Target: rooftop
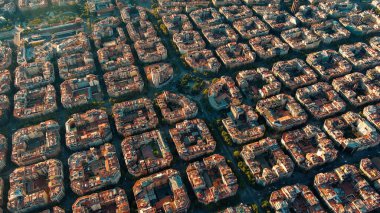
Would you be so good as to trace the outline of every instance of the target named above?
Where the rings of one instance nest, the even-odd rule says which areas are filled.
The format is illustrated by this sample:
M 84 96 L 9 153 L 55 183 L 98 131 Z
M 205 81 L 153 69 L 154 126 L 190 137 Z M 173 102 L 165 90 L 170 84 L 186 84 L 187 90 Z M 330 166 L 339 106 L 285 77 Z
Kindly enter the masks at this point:
M 70 184 L 72 191 L 79 195 L 82 195 L 104 188 L 104 187 L 117 184 L 121 176 L 120 165 L 116 154 L 116 150 L 114 146 L 110 143 L 106 143 L 98 148 L 91 147 L 89 150 L 85 151 L 77 152 L 73 154 L 68 158 L 68 162 L 70 173 Z
M 187 194 L 185 185 L 182 180 L 179 172 L 173 169 L 167 169 L 169 170 L 162 171 L 140 179 L 136 181 L 133 187 L 133 192 L 137 205 L 138 211 L 154 212 L 161 211 L 166 213 L 173 212 L 186 212 L 190 206 L 191 202 Z
M 258 114 L 254 110 L 254 108 L 248 105 L 243 104 L 238 106 L 231 106 L 231 112 L 228 113 L 226 118 L 222 120 L 223 124 L 231 138 L 234 143 L 241 144 L 251 142 L 264 136 L 265 130 L 265 125 L 258 123 Z
M 8 193 L 8 201 L 7 208 L 12 212 L 26 212 L 57 203 L 65 197 L 64 180 L 63 165 L 59 160 L 51 159 L 39 163 L 15 169 L 9 176 L 10 186 Z M 20 199 L 21 196 L 24 199 Z
M 103 191 L 83 196 L 78 198 L 73 205 L 72 208 L 73 213 L 78 213 L 96 211 L 113 211 L 123 213 L 129 213 L 130 211 L 127 195 L 123 189 L 116 187 L 116 188 Z
M 188 98 L 184 95 L 171 92 L 167 91 L 164 91 L 164 92 L 157 96 L 155 101 L 160 109 L 164 120 L 170 124 L 174 124 L 178 122 L 182 121 L 186 119 L 190 119 L 194 118 L 197 114 L 198 112 L 198 108 L 195 102 Z
M 222 200 L 235 195 L 238 189 L 238 183 L 237 178 L 227 163 L 224 157 L 218 154 L 215 154 L 208 157 L 204 158 L 200 161 L 190 163 L 186 169 L 187 176 L 195 194 L 199 202 L 206 205 L 212 203 L 216 203 Z
M 325 131 L 329 134 L 332 139 L 344 149 L 348 149 L 350 151 L 359 151 L 367 149 L 375 146 L 380 143 L 380 134 L 376 132 L 376 129 L 366 120 L 358 114 L 350 111 L 340 116 L 334 118 L 326 119 L 323 127 Z
M 70 150 L 76 151 L 100 145 L 106 142 L 110 142 L 112 139 L 112 133 L 107 114 L 104 110 L 92 109 L 82 113 L 76 113 L 71 115 L 65 124 L 66 136 L 66 145 Z
M 323 119 L 339 113 L 344 112 L 346 108 L 346 104 L 343 100 L 330 84 L 323 82 L 319 82 L 315 84 L 310 86 L 297 89 L 296 96 L 297 100 L 305 107 L 307 111 L 311 113 L 315 118 L 319 119 Z
M 204 121 L 200 119 L 195 119 L 191 120 L 186 120 L 182 122 L 175 125 L 175 127 L 169 130 L 170 135 L 176 147 L 178 153 L 181 159 L 188 161 L 199 157 L 208 154 L 213 153 L 216 147 L 216 142 L 211 133 L 209 129 Z
M 114 71 L 105 73 L 103 76 L 107 88 L 107 92 L 109 96 L 114 98 L 123 97 L 123 96 L 136 94 L 142 92 L 144 88 L 144 82 L 140 73 L 138 67 L 132 65 L 127 67 L 121 67 Z
M 14 106 L 13 117 L 20 119 L 29 119 L 38 117 L 52 113 L 56 111 L 57 109 L 56 96 L 56 92 L 54 86 L 50 85 L 29 90 L 25 89 L 19 90 L 14 96 Z
M 374 190 L 359 172 L 357 168 L 353 165 L 346 164 L 337 168 L 330 172 L 316 174 L 314 181 L 314 186 L 328 207 L 333 212 L 370 212 L 379 208 L 380 208 L 380 195 L 374 191 Z
M 130 136 L 125 138 L 121 144 L 121 147 L 126 165 L 129 173 L 136 177 L 145 176 L 156 172 L 166 168 L 170 166 L 173 159 L 172 155 L 166 141 L 159 130 L 154 130 L 138 135 Z
M 300 105 L 295 100 L 293 97 L 285 94 L 279 94 L 272 97 L 265 99 L 259 101 L 256 106 L 256 110 L 265 118 L 268 125 L 277 131 L 283 131 L 302 124 L 307 121 L 307 115 Z
M 275 139 L 266 138 L 259 141 L 243 146 L 242 150 L 240 154 L 243 159 L 245 163 L 248 167 L 256 183 L 260 185 L 265 186 L 276 182 L 284 178 L 289 177 L 292 175 L 294 168 L 294 164 L 289 156 L 283 152 L 281 148 Z
M 115 120 L 115 123 L 118 133 L 124 136 L 129 136 L 141 133 L 154 128 L 158 125 L 158 119 L 153 107 L 153 103 L 149 99 L 145 98 L 139 98 L 141 99 L 132 100 L 114 104 L 112 110 L 113 116 Z
M 290 154 L 293 159 L 298 165 L 301 168 L 305 170 L 310 170 L 314 168 L 331 162 L 335 160 L 338 155 L 338 151 L 334 148 L 334 144 L 320 128 L 314 125 L 306 125 L 305 127 L 283 133 L 282 136 L 281 142 L 286 149 Z

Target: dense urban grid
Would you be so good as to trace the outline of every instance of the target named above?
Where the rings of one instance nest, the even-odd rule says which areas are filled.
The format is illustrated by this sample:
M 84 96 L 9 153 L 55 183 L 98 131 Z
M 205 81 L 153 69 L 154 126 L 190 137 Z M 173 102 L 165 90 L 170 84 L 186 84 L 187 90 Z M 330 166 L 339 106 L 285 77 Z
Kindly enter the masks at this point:
M 1 0 L 0 8 L 0 212 L 82 213 L 91 212 L 139 213 L 210 212 L 232 213 L 267 212 L 357 213 L 380 212 L 380 0 L 100 0 Z

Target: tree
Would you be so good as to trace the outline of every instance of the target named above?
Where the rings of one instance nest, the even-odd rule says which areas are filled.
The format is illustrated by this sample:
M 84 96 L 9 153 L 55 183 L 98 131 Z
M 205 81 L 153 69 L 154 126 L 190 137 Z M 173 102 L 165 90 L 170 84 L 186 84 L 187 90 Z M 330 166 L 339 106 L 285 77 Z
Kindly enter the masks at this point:
M 263 200 L 265 201 L 262 201 L 261 206 L 264 210 L 265 209 L 269 208 L 269 202 L 267 200 Z
M 164 24 L 160 24 L 160 28 L 161 30 L 164 35 L 168 35 L 168 30 Z
M 252 210 L 254 213 L 258 213 L 259 212 L 258 205 L 255 203 L 251 205 Z
M 233 153 L 233 155 L 235 158 L 239 158 L 240 154 L 241 153 L 237 150 L 236 149 Z

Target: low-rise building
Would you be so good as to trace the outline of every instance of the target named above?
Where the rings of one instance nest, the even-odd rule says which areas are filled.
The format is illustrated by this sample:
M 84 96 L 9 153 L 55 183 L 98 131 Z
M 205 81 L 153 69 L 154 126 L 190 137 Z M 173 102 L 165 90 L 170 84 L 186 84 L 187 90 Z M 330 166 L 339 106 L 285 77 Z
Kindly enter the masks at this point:
M 321 38 L 321 40 L 324 44 L 328 44 L 336 42 L 341 41 L 350 37 L 351 33 L 341 25 L 338 21 L 334 20 L 328 20 L 323 22 L 312 24 L 311 29 L 315 34 Z
M 292 49 L 298 51 L 314 49 L 318 47 L 320 45 L 321 41 L 320 37 L 315 34 L 310 30 L 307 28 L 293 28 L 293 29 L 282 31 L 281 34 L 282 39 L 287 42 Z
M 345 58 L 352 63 L 355 68 L 359 70 L 362 70 L 374 67 L 378 65 L 380 65 L 380 60 L 377 59 L 380 57 L 380 53 L 375 50 L 366 44 L 361 42 L 356 42 L 358 43 L 351 44 L 347 44 L 341 45 L 339 49 L 339 53 Z
M 0 70 L 0 94 L 5 94 L 9 93 L 11 89 L 12 79 L 11 73 L 10 71 L 5 69 L 6 70 Z
M 190 52 L 193 51 L 199 51 L 205 49 L 206 45 L 205 42 L 201 36 L 197 31 L 182 31 L 182 32 L 174 34 L 173 37 L 173 41 L 176 46 L 181 54 L 185 54 Z
M 38 212 L 41 213 L 65 213 L 65 210 L 62 208 L 58 206 L 54 206 L 52 207 L 51 207 L 42 211 Z
M 139 6 L 126 5 L 125 7 L 119 8 L 120 10 L 120 15 L 124 23 L 135 23 L 141 20 L 143 21 L 147 21 L 148 20 L 148 16 L 146 8 Z M 123 1 L 117 1 L 116 5 L 117 4 L 120 2 L 120 3 Z
M 124 136 L 124 137 L 142 133 L 149 130 L 156 128 L 158 124 L 158 118 L 154 109 L 153 104 L 150 99 L 144 98 L 113 104 L 112 111 L 118 133 Z
M 18 3 L 17 2 L 10 0 L 5 0 L 0 3 L 0 14 L 3 15 L 7 15 L 14 14 L 16 11 L 16 4 L 14 3 Z
M 213 5 L 216 7 L 226 6 L 231 5 L 240 5 L 243 3 L 239 0 L 212 0 Z
M 328 50 L 324 50 L 317 52 L 311 53 L 307 55 L 306 62 L 312 67 L 313 67 L 323 80 L 328 81 L 334 78 L 342 76 L 347 74 L 351 72 L 352 70 L 352 65 L 337 52 L 335 50 L 327 49 Z
M 261 5 L 263 6 L 271 4 L 277 3 L 280 1 L 278 0 L 243 0 L 243 2 L 250 6 L 254 6 Z
M 82 113 L 78 113 L 72 114 L 65 124 L 66 135 L 66 146 L 73 151 L 77 151 L 83 149 L 89 148 L 94 146 L 98 146 L 104 143 L 112 141 L 112 133 L 109 122 L 107 113 L 104 110 L 92 109 Z
M 223 22 L 223 20 L 221 14 L 214 8 L 211 7 L 207 8 L 201 8 L 191 12 L 190 15 L 196 26 L 201 29 L 208 28 L 211 26 L 216 25 L 222 24 Z
M 207 7 L 210 3 L 210 1 L 208 0 L 199 0 L 195 1 L 191 0 L 158 0 L 158 4 L 161 6 L 168 7 L 182 6 L 183 7 L 188 5 L 194 7 Z
M 185 185 L 182 180 L 179 172 L 173 169 L 167 169 L 169 170 L 162 171 L 140 179 L 136 181 L 133 187 L 133 193 L 135 197 L 136 202 L 138 211 L 143 212 L 154 212 L 161 211 L 165 213 L 174 212 L 187 212 L 190 206 L 191 202 L 187 194 Z
M 361 160 L 359 166 L 360 170 L 364 175 L 374 186 L 379 192 L 380 188 L 380 162 L 380 158 L 376 157 L 372 158 L 365 158 Z
M 103 71 L 105 72 L 114 71 L 118 69 L 119 68 L 133 65 L 135 61 L 130 46 L 126 44 L 119 44 L 117 45 L 110 46 L 104 47 L 102 48 L 97 51 L 98 59 Z
M 220 46 L 225 45 L 228 43 L 233 42 L 237 42 L 238 39 L 238 35 L 236 33 L 229 25 L 225 24 L 221 24 L 219 25 L 211 26 L 202 30 L 202 32 L 207 41 L 209 42 L 211 46 L 216 48 Z
M 89 38 L 86 34 L 81 32 L 77 34 L 66 39 L 60 41 L 54 44 L 54 47 L 56 52 L 59 57 L 62 56 L 69 55 L 77 53 L 83 53 L 89 51 L 91 51 L 91 46 Z
M 210 72 L 214 73 L 218 72 L 221 66 L 220 62 L 218 60 L 214 55 L 213 51 L 206 49 L 202 49 L 204 50 L 196 51 L 192 51 L 187 53 L 184 60 L 190 67 L 191 68 L 197 71 L 202 72 Z
M 169 14 L 171 15 L 166 15 L 162 17 L 162 21 L 165 26 L 168 30 L 170 34 L 180 33 L 180 32 L 184 31 L 188 31 L 193 30 L 193 27 L 189 19 L 186 14 Z
M 26 11 L 31 10 L 40 9 L 48 7 L 49 2 L 47 1 L 49 0 L 17 0 L 17 5 L 21 12 L 22 11 Z
M 317 174 L 314 179 L 314 186 L 326 205 L 328 206 L 329 210 L 335 213 L 342 212 L 356 212 L 361 213 L 375 211 L 380 208 L 380 196 L 369 184 L 359 172 L 357 168 L 353 165 L 346 164 L 339 167 L 330 172 Z
M 167 50 L 161 41 L 161 39 L 157 37 L 153 38 L 150 38 L 146 40 L 140 40 L 136 42 L 135 42 L 134 46 L 138 56 L 139 60 L 144 63 L 152 63 L 161 61 L 166 59 L 168 55 L 167 54 Z
M 10 212 L 32 212 L 37 209 L 58 203 L 65 197 L 65 195 L 63 164 L 59 160 L 51 159 L 46 161 L 23 167 L 19 167 L 12 172 L 9 177 L 9 181 L 8 202 L 7 207 Z
M 258 123 L 258 114 L 254 110 L 254 108 L 248 105 L 243 104 L 238 106 L 231 106 L 231 111 L 227 115 L 228 117 L 222 120 L 222 122 L 229 135 L 234 143 L 241 144 L 254 141 L 264 136 L 265 130 L 265 125 Z
M 157 172 L 170 166 L 173 159 L 172 155 L 166 141 L 159 130 L 155 130 L 147 132 L 138 135 L 130 136 L 126 137 L 121 143 L 121 147 L 126 165 L 129 173 L 135 177 L 139 177 L 148 175 Z
M 282 56 L 288 54 L 289 48 L 290 48 L 288 44 L 284 42 L 279 38 L 275 36 L 270 34 L 271 35 L 266 35 L 253 38 L 249 40 L 249 43 L 252 48 L 255 52 L 260 58 L 265 59 L 273 58 L 278 56 Z
M 378 105 L 372 105 L 368 106 L 363 109 L 363 114 L 365 118 L 369 121 L 380 131 L 380 103 L 376 104 Z
M 58 60 L 59 77 L 65 80 L 75 78 L 80 78 L 84 77 L 89 74 L 93 74 L 96 70 L 94 61 L 93 56 L 91 52 L 85 52 L 81 53 L 76 53 L 60 57 Z
M 380 188 L 380 166 L 379 161 L 380 159 L 378 157 L 374 157 L 372 158 L 365 158 L 360 161 L 359 168 L 360 170 L 364 175 L 374 186 L 379 192 Z
M 252 213 L 253 211 L 251 207 L 246 204 L 241 203 L 241 204 L 234 206 L 228 207 L 225 209 L 218 212 L 219 213 Z
M 119 213 L 130 213 L 130 209 L 127 196 L 124 190 L 118 187 L 114 188 L 103 191 L 83 196 L 78 198 L 72 206 L 73 213 L 79 213 L 95 211 L 106 211 L 112 209 Z
M 191 100 L 185 96 L 181 94 L 177 94 L 172 92 L 166 91 L 164 91 L 164 92 L 157 96 L 155 101 L 158 106 L 159 107 L 164 120 L 170 124 L 174 124 L 181 121 L 194 118 L 197 114 L 198 112 L 198 108 L 195 102 Z
M 299 7 L 298 11 L 295 15 L 296 18 L 302 23 L 309 26 L 316 23 L 320 23 L 326 20 L 327 18 L 327 14 L 322 10 L 317 7 L 318 6 L 312 5 L 303 5 Z
M 12 63 L 12 49 L 9 47 L 5 46 L 1 44 L 0 45 L 0 69 L 3 70 L 8 68 Z
M 127 95 L 136 94 L 142 92 L 144 88 L 144 82 L 140 73 L 138 67 L 132 65 L 127 67 L 121 67 L 114 71 L 105 73 L 103 76 L 107 88 L 107 92 L 110 97 L 116 98 L 121 97 Z
M 294 164 L 289 156 L 283 152 L 276 140 L 270 138 L 266 138 L 256 142 L 252 143 L 244 146 L 240 154 L 245 163 L 248 167 L 253 176 L 255 183 L 264 186 L 274 183 L 284 178 L 289 177 L 293 174 Z
M 0 133 L 0 172 L 6 167 L 7 163 L 7 157 L 8 147 L 7 140 L 4 135 L 1 135 Z M 2 197 L 2 192 L 0 192 L 0 197 Z M 0 205 L 0 207 L 2 203 L 0 200 Z
M 268 125 L 272 128 L 277 131 L 283 131 L 305 123 L 307 120 L 307 115 L 300 105 L 295 100 L 292 96 L 284 94 L 278 94 L 278 95 L 265 99 L 259 101 L 256 106 L 256 110 L 265 118 Z
M 352 15 L 353 14 L 358 13 L 360 10 L 357 4 L 348 0 L 341 0 L 337 1 L 321 1 L 319 4 L 319 8 L 320 8 L 326 12 L 331 18 L 338 18 Z
M 120 18 L 112 16 L 103 19 L 95 23 L 92 28 L 92 39 L 94 40 L 95 46 L 98 49 L 102 48 L 102 47 L 111 45 L 122 44 L 126 42 L 126 35 L 122 27 L 120 26 L 121 22 Z
M 281 84 L 270 71 L 266 68 L 261 67 L 259 68 L 250 70 L 240 71 L 236 77 L 236 81 L 242 92 L 248 97 L 253 100 L 257 100 L 269 97 L 280 93 L 281 88 Z
M 53 85 L 47 85 L 47 86 L 29 90 L 25 89 L 20 89 L 14 96 L 14 107 L 13 116 L 18 119 L 27 119 L 39 117 L 45 115 L 52 113 L 57 110 L 56 96 L 56 92 Z
M 10 101 L 8 97 L 9 96 L 4 95 L 0 95 L 0 124 L 4 124 L 8 122 L 9 118 L 10 108 Z
M 380 32 L 380 16 L 371 11 L 364 11 L 364 12 L 352 14 L 348 16 L 345 16 L 339 19 L 340 23 L 349 30 L 352 34 L 360 36 L 365 35 L 372 33 L 376 33 Z
M 305 170 L 310 170 L 316 167 L 329 163 L 333 161 L 337 158 L 338 154 L 338 150 L 334 149 L 334 144 L 320 128 L 314 125 L 307 125 L 305 127 L 283 133 L 281 141 L 282 144 L 290 154 L 293 159 L 297 164 L 301 168 Z
M 22 63 L 39 62 L 44 62 L 52 60 L 54 57 L 54 48 L 52 43 L 45 40 L 39 41 L 37 40 L 38 36 L 42 36 L 38 34 L 34 36 L 36 36 L 37 37 L 35 42 L 31 41 L 30 42 L 30 43 L 26 42 L 26 39 L 23 39 L 17 51 L 17 61 L 19 65 L 24 64 Z
M 173 67 L 168 63 L 158 63 L 150 65 L 143 67 L 148 81 L 155 87 L 158 88 L 162 87 L 170 83 L 173 78 L 174 72 Z
M 233 22 L 237 20 L 245 19 L 253 16 L 253 12 L 248 6 L 244 5 L 240 5 L 232 4 L 234 5 L 221 7 L 220 6 L 219 11 L 229 22 Z
M 167 15 L 176 14 L 180 14 L 186 11 L 188 13 L 196 9 L 200 9 L 199 8 L 191 6 L 192 5 L 188 5 L 186 6 L 160 6 L 156 9 L 159 16 L 162 17 Z
M 110 143 L 106 143 L 98 148 L 91 147 L 89 150 L 75 153 L 71 155 L 68 159 L 68 163 L 70 172 L 70 184 L 72 191 L 79 195 L 83 195 L 103 188 L 107 186 L 113 185 L 117 184 L 121 176 L 120 165 L 116 154 L 116 150 L 114 146 Z
M 355 72 L 333 80 L 332 84 L 335 90 L 353 106 L 357 107 L 380 100 L 380 88 L 378 84 L 379 78 L 375 74 L 380 72 L 375 69 L 367 72 L 367 75 L 357 72 Z
M 378 51 L 380 51 L 380 36 L 376 36 L 372 38 L 371 38 L 369 42 L 370 46 L 374 49 Z
M 24 166 L 36 163 L 47 159 L 56 157 L 60 153 L 61 149 L 60 139 L 61 139 L 59 131 L 60 131 L 60 127 L 57 121 L 49 120 L 48 121 L 42 122 L 36 125 L 30 126 L 17 130 L 12 136 L 12 150 L 11 161 L 20 166 Z
M 294 59 L 286 61 L 280 61 L 275 63 L 272 68 L 272 71 L 277 78 L 288 88 L 292 90 L 309 85 L 310 85 L 317 82 L 318 80 L 317 76 L 313 70 L 302 60 L 297 58 Z
M 232 69 L 248 65 L 253 64 L 256 58 L 256 53 L 252 52 L 250 48 L 247 44 L 241 43 L 232 42 L 225 45 L 221 46 L 216 49 L 216 53 L 222 61 L 225 66 L 229 69 Z
M 224 157 L 218 154 L 215 154 L 208 157 L 203 158 L 202 160 L 190 163 L 186 169 L 188 179 L 199 202 L 206 205 L 212 203 L 216 203 L 224 199 L 234 196 L 239 188 L 237 178 L 232 170 L 227 163 Z
M 331 85 L 325 82 L 319 82 L 315 84 L 310 86 L 297 89 L 296 93 L 296 97 L 298 101 L 302 104 L 311 115 L 317 119 L 323 119 L 339 113 L 344 112 L 346 108 L 346 104 L 336 91 L 335 91 Z
M 269 199 L 269 203 L 276 213 L 287 212 L 304 212 L 323 213 L 327 212 L 322 206 L 318 199 L 310 189 L 308 186 L 303 185 L 299 184 L 294 184 L 296 185 L 291 185 L 285 186 L 278 190 L 272 192 Z
M 39 87 L 46 86 L 49 84 L 54 83 L 55 79 L 55 76 L 53 64 L 49 62 L 34 62 L 30 63 L 25 63 L 17 67 L 14 72 L 15 72 L 15 86 L 20 89 L 34 89 Z
M 242 38 L 246 39 L 250 39 L 254 37 L 263 36 L 269 34 L 269 29 L 266 24 L 257 17 L 256 16 L 252 16 L 244 19 L 240 19 L 233 22 L 233 26 L 238 33 L 239 33 Z
M 106 16 L 113 13 L 112 12 L 115 10 L 115 7 L 112 1 L 110 0 L 87 0 L 88 9 L 90 13 L 95 14 L 99 17 Z
M 209 103 L 215 110 L 219 110 L 226 109 L 231 106 L 233 106 L 240 105 L 242 100 L 242 96 L 239 89 L 235 84 L 235 83 L 231 77 L 227 76 L 222 76 L 216 81 L 212 83 L 208 89 L 208 99 Z
M 56 53 L 60 58 L 60 56 L 69 55 L 77 53 L 81 53 L 86 52 L 91 50 L 91 46 L 89 37 L 84 33 L 83 34 L 82 32 L 63 40 L 59 41 L 53 45 Z
M 289 12 L 277 10 L 275 11 L 267 11 L 263 16 L 264 21 L 270 26 L 272 30 L 279 32 L 286 30 L 288 30 L 297 26 L 297 19 L 293 16 L 288 13 Z
M 352 152 L 364 150 L 370 148 L 377 146 L 380 142 L 380 135 L 372 125 L 366 120 L 358 114 L 351 111 L 339 116 L 325 120 L 323 128 L 337 144 L 343 148 L 348 150 Z
M 140 40 L 145 40 L 158 37 L 157 36 L 157 33 L 153 25 L 150 21 L 146 20 L 140 20 L 134 23 L 132 22 L 127 22 L 126 24 L 126 28 L 129 35 L 129 36 L 133 42 L 136 42 Z
M 98 77 L 92 74 L 89 74 L 82 78 L 77 78 L 66 80 L 60 85 L 61 95 L 61 101 L 62 105 L 66 108 L 70 108 L 87 105 L 93 103 L 103 100 L 103 96 L 99 82 Z
M 275 12 L 280 11 L 280 1 L 282 0 L 242 0 L 249 3 L 246 4 L 253 5 L 253 7 L 252 8 L 254 12 L 261 16 L 265 15 L 267 13 L 271 13 Z
M 206 124 L 203 120 L 199 119 L 195 119 L 191 120 L 186 120 L 180 123 L 177 123 L 175 127 L 169 130 L 170 135 L 175 145 L 180 158 L 184 160 L 189 161 L 207 154 L 213 153 L 216 147 L 216 142 Z

